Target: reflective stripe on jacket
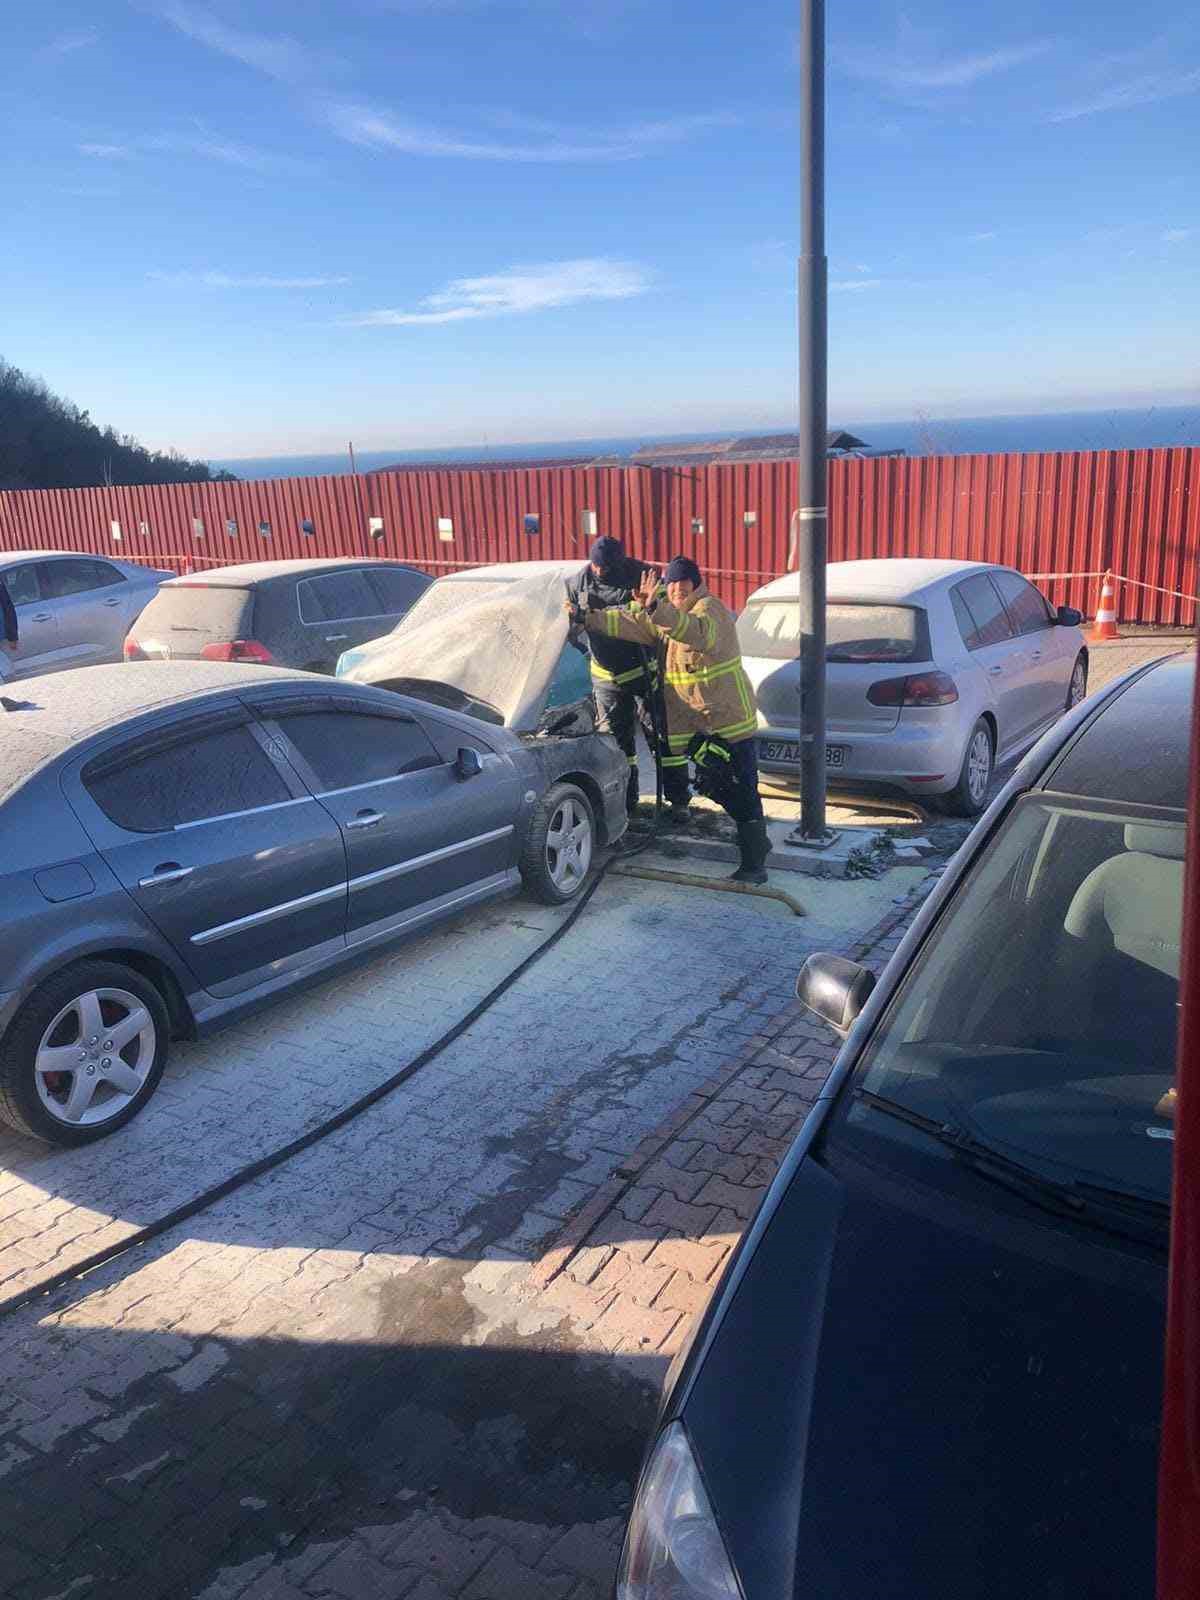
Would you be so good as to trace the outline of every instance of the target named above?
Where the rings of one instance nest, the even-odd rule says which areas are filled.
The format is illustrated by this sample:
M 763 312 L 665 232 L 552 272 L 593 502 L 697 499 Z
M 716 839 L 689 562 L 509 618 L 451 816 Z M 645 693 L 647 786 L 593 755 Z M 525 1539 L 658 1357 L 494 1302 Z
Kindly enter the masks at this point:
M 684 766 L 688 742 L 697 733 L 718 735 L 731 744 L 752 737 L 758 723 L 755 696 L 742 665 L 733 612 L 701 585 L 680 611 L 660 597 L 651 615 L 635 600 L 628 606 L 589 613 L 587 628 L 610 638 L 665 645 L 665 700 L 669 751 L 664 765 Z

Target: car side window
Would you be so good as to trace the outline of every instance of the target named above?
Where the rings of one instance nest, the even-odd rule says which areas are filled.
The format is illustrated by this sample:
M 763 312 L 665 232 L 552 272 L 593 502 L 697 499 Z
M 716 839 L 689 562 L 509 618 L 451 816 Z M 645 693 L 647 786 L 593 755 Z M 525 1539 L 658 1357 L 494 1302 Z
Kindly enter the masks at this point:
M 125 574 L 107 562 L 97 560 L 88 564 L 93 568 L 94 586 L 105 588 L 126 582 Z
M 36 564 L 27 563 L 7 570 L 0 578 L 7 589 L 14 607 L 36 603 L 41 599 Z
M 96 804 L 117 825 L 132 832 L 153 833 L 238 812 L 248 811 L 292 799 L 284 781 L 246 726 L 214 730 L 193 738 L 174 736 L 165 747 L 127 754 L 111 752 L 83 770 L 83 784 Z
M 381 614 L 381 604 L 364 570 L 350 569 L 303 580 L 296 586 L 301 620 L 308 624 L 352 620 Z
M 49 599 L 66 598 L 104 586 L 97 571 L 98 563 L 83 559 L 42 562 L 41 580 L 45 597 Z
M 972 651 L 1007 641 L 1013 637 L 1013 629 L 998 591 L 987 573 L 981 573 L 963 581 L 952 590 L 952 601 L 967 648 Z M 964 622 L 962 610 L 970 620 L 969 625 Z
M 993 575 L 994 581 L 1000 592 L 1016 632 L 1021 636 L 1043 630 L 1051 626 L 1052 619 L 1047 602 L 1029 582 L 1015 573 L 1001 571 Z
M 430 584 L 430 580 L 423 574 L 396 568 L 381 567 L 368 569 L 366 575 L 377 597 L 377 609 L 380 614 L 393 615 L 406 612 Z
M 370 783 L 445 764 L 427 735 L 415 720 L 332 709 L 328 711 L 304 711 L 290 715 L 282 711 L 272 713 L 278 717 L 282 729 L 315 774 L 323 790 L 336 790 Z

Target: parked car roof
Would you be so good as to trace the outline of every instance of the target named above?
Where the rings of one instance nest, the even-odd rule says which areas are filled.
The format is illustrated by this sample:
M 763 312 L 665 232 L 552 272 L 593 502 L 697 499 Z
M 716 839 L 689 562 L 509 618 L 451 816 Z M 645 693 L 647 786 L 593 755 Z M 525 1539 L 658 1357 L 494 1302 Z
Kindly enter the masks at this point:
M 844 598 L 891 600 L 911 600 L 940 583 L 979 571 L 993 569 L 996 563 L 918 558 L 860 560 L 830 563 L 827 568 L 827 591 L 830 599 Z M 776 579 L 754 592 L 752 599 L 791 597 L 797 593 L 798 575 L 793 572 Z
M 1157 662 L 1117 693 L 1068 745 L 1044 782 L 1045 789 L 1068 795 L 1181 810 L 1188 806 L 1190 754 L 1188 734 L 1196 670 L 1195 654 L 1189 651 Z
M 182 661 L 98 665 L 34 677 L 10 686 L 5 698 L 19 709 L 0 712 L 0 799 L 35 771 L 85 737 L 146 712 L 222 690 L 247 685 L 258 687 L 282 680 L 313 681 L 311 674 L 254 665 Z
M 374 557 L 345 558 L 301 558 L 286 560 L 251 562 L 211 569 L 205 572 L 185 575 L 170 580 L 170 586 L 232 586 L 244 588 L 273 580 L 316 575 L 348 568 L 359 568 L 377 565 L 414 571 L 420 570 L 409 563 Z
M 148 571 L 162 569 L 152 568 L 144 561 L 132 560 L 124 554 L 105 553 L 99 554 L 95 552 L 57 549 L 30 549 L 15 551 L 0 551 L 0 566 L 22 563 L 29 560 L 68 559 L 98 560 L 119 565 L 141 567 Z

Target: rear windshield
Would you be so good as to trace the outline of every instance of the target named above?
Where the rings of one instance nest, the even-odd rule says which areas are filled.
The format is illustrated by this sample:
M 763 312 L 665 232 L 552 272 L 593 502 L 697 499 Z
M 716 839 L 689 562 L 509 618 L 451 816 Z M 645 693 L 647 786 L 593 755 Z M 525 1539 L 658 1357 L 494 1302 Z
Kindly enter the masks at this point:
M 953 1148 L 954 1135 L 1069 1189 L 1084 1209 L 1103 1215 L 1112 1198 L 1167 1206 L 1176 1113 L 1175 1069 L 1186 829 L 1181 816 L 1098 804 L 1029 797 L 1017 806 L 920 956 L 869 1046 L 850 1096 L 843 1131 L 902 1145 L 949 1175 L 980 1170 Z M 897 1107 L 922 1120 L 915 1126 L 895 1117 Z
M 838 602 L 826 606 L 827 647 L 826 660 L 832 662 L 880 663 L 917 662 L 929 659 L 927 613 L 915 607 Z M 779 660 L 795 658 L 799 652 L 800 629 L 798 600 L 790 599 L 768 599 L 750 602 L 738 620 L 739 645 L 744 656 Z
M 135 632 L 138 638 L 152 638 L 157 632 L 180 633 L 194 632 L 224 639 L 252 637 L 253 590 L 188 584 L 179 586 L 167 585 L 160 588 L 137 622 Z

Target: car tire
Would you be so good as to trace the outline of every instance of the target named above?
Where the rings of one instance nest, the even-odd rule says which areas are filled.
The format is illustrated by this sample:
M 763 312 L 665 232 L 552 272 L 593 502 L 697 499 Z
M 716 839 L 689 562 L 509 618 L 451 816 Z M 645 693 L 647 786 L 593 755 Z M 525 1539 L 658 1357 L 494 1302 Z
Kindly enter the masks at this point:
M 1075 661 L 1068 687 L 1065 711 L 1070 712 L 1087 696 L 1088 673 L 1089 665 L 1086 652 L 1081 651 Z
M 595 846 L 596 830 L 593 808 L 586 795 L 574 784 L 559 783 L 552 786 L 537 804 L 528 829 L 520 863 L 521 874 L 526 890 L 543 903 L 554 905 L 565 904 L 578 894 L 586 880 Z
M 25 1001 L 0 1041 L 0 1119 L 19 1132 L 62 1146 L 84 1145 L 118 1130 L 141 1111 L 159 1084 L 169 1053 L 170 1020 L 162 994 L 146 977 L 121 962 L 86 959 L 48 978 Z M 62 1068 L 47 1067 L 53 1052 L 61 1052 Z M 95 1031 L 87 1032 L 91 1017 Z
M 976 817 L 984 810 L 994 764 L 994 742 L 989 724 L 982 717 L 976 723 L 967 742 L 957 783 L 941 800 L 942 808 L 953 816 Z

